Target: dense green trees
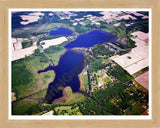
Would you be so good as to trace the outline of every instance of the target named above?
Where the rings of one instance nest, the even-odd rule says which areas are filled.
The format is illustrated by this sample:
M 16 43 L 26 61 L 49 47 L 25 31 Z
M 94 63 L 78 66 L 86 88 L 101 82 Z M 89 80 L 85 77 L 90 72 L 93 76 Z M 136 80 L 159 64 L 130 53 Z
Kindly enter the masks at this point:
M 109 49 L 105 47 L 106 46 L 102 44 L 98 44 L 94 46 L 92 50 L 93 54 L 93 56 L 97 56 L 100 55 L 104 56 L 105 55 L 113 54 L 115 53 L 109 50 Z
M 26 48 L 32 46 L 33 42 L 31 41 L 25 40 L 23 41 L 22 42 L 22 48 Z
M 114 77 L 122 82 L 125 82 L 132 79 L 132 76 L 125 70 L 119 65 L 115 65 L 117 66 L 111 67 L 112 69 L 111 68 L 108 72 L 109 75 L 115 76 Z
M 49 105 L 45 104 L 47 105 L 41 104 L 37 104 L 29 108 L 26 112 L 27 115 L 32 115 L 42 112 L 46 112 L 51 110 L 55 110 L 53 109 L 57 106 L 55 105 Z
M 12 37 L 17 38 L 29 38 L 33 35 L 31 34 L 33 33 L 29 32 L 25 31 L 27 32 L 23 32 L 19 34 L 13 35 L 12 36 Z
M 136 47 L 135 43 L 137 43 L 135 41 L 131 40 L 129 36 L 127 36 L 128 41 L 127 42 L 127 46 L 128 48 L 132 48 Z
M 110 100 L 116 98 L 120 98 L 120 95 L 118 94 L 122 93 L 125 87 L 123 84 L 120 84 L 119 83 L 115 84 L 115 85 L 108 88 L 102 91 L 100 91 L 94 94 L 94 96 L 93 96 L 96 101 L 101 105 L 103 106 L 103 111 L 104 113 L 117 114 L 122 114 L 121 109 L 121 107 L 118 107 L 114 105 L 114 104 L 110 102 Z
M 123 110 L 127 109 L 130 105 L 131 106 L 131 104 L 129 102 L 130 98 L 131 100 L 131 96 L 129 96 L 129 94 L 125 92 L 121 92 L 119 95 L 121 99 L 121 100 L 122 101 L 118 102 L 118 106 Z
M 38 49 L 36 49 L 34 53 L 34 55 L 39 56 L 40 54 L 40 50 Z
M 91 30 L 85 26 L 80 25 L 76 25 L 78 26 L 75 26 L 75 31 L 79 33 L 80 34 L 86 33 L 87 32 Z
M 104 115 L 118 115 L 122 114 L 120 110 L 121 109 L 117 107 L 112 103 L 108 101 L 106 102 L 104 102 L 103 111 Z
M 141 89 L 137 89 L 134 91 L 135 90 L 131 91 L 134 95 L 133 99 L 135 99 L 135 100 L 140 102 L 141 103 L 147 103 L 149 99 L 148 98 L 148 94 L 147 94 Z
M 88 69 L 90 73 L 95 71 L 96 73 L 98 70 L 105 69 L 106 65 L 105 67 L 105 64 L 102 64 L 102 60 L 98 59 L 93 57 L 94 58 L 89 58 L 88 60 L 89 68 Z
M 86 98 L 86 100 L 82 102 L 79 102 L 78 105 L 80 109 L 80 110 L 83 114 L 84 115 L 102 115 L 100 106 L 96 104 L 96 102 L 90 98 Z
M 106 59 L 107 59 L 107 56 L 104 60 L 104 57 L 102 60 L 101 56 L 107 55 L 106 56 L 112 55 L 115 53 L 111 51 L 102 44 L 98 44 L 94 46 L 91 52 L 88 54 L 93 55 L 87 58 L 87 62 L 89 66 L 89 72 L 95 72 L 93 71 L 97 72 L 99 70 L 104 69 L 106 68 L 106 64 L 102 62 Z

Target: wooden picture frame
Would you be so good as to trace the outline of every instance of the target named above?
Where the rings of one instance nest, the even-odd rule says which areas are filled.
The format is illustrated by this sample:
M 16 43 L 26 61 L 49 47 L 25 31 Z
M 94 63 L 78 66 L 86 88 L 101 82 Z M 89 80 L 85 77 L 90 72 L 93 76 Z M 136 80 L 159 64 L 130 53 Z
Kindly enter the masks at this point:
M 1 84 L 0 93 L 0 102 L 1 100 L 0 109 L 0 128 L 8 128 L 13 127 L 20 128 L 24 128 L 28 127 L 32 128 L 37 127 L 48 127 L 46 128 L 55 127 L 77 127 L 75 128 L 84 127 L 121 127 L 119 128 L 126 127 L 142 127 L 149 128 L 151 127 L 156 128 L 160 127 L 160 121 L 159 117 L 160 113 L 159 109 L 160 107 L 160 91 L 159 87 L 160 82 L 159 77 L 159 73 L 160 69 L 158 68 L 160 59 L 158 55 L 159 53 L 158 49 L 160 38 L 159 33 L 160 35 L 159 25 L 160 19 L 158 16 L 160 12 L 160 4 L 159 0 L 145 0 L 137 1 L 139 0 L 131 1 L 125 0 L 115 1 L 105 0 L 107 1 L 89 0 L 91 1 L 77 0 L 68 1 L 62 0 L 52 0 L 54 1 L 47 0 L 43 1 L 43 0 L 28 1 L 24 0 L 19 0 L 13 1 L 9 0 L 5 1 L 4 0 L 0 0 L 0 17 L 1 15 L 0 24 L 0 86 Z M 152 40 L 152 76 L 151 80 L 152 84 L 152 119 L 146 120 L 145 119 L 139 120 L 120 120 L 120 119 L 112 120 L 106 119 L 108 120 L 9 120 L 9 112 L 8 105 L 9 105 L 8 101 L 9 97 L 8 93 L 9 77 L 9 71 L 8 67 L 9 63 L 8 61 L 9 53 L 9 49 L 8 45 L 9 39 L 9 24 L 8 20 L 9 16 L 8 16 L 10 7 L 11 8 L 67 8 L 107 8 L 105 9 L 112 8 L 147 8 L 152 10 L 152 20 L 151 18 L 152 24 L 151 30 Z

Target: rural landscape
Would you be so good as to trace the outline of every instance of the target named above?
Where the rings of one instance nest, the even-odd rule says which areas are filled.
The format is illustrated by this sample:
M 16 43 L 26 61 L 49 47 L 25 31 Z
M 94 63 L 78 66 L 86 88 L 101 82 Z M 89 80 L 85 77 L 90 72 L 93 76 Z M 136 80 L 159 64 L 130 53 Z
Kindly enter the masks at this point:
M 149 11 L 143 11 L 74 11 L 36 11 L 11 11 L 11 40 L 10 44 L 11 50 L 11 86 L 11 111 L 11 115 L 36 115 L 43 116 L 66 115 L 119 115 L 149 115 L 149 49 L 150 45 L 149 38 Z

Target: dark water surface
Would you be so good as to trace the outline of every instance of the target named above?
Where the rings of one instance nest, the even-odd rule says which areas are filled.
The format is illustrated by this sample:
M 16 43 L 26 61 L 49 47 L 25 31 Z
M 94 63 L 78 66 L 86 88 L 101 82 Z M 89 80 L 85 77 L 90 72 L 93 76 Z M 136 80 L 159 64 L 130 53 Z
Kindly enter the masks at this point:
M 49 34 L 50 36 L 61 35 L 67 36 L 71 36 L 75 35 L 73 31 L 67 28 L 65 28 L 59 27 L 61 28 L 56 27 L 55 26 L 56 30 L 51 30 Z
M 70 49 L 68 48 L 83 47 L 87 47 L 85 48 L 91 47 L 97 44 L 101 44 L 107 42 L 105 41 L 112 42 L 116 42 L 114 41 L 118 38 L 115 35 L 104 31 L 98 30 L 94 30 L 89 32 L 78 36 L 77 39 L 71 42 L 64 46 L 65 48 Z
M 67 50 L 61 57 L 59 62 L 57 66 L 49 66 L 45 69 L 43 70 L 39 70 L 38 73 L 46 72 L 50 70 L 54 70 L 55 74 L 55 79 L 49 84 L 47 92 L 45 99 L 45 102 L 50 103 L 55 99 L 61 97 L 62 95 L 62 90 L 58 89 L 59 88 L 63 88 L 67 86 L 69 86 L 71 87 L 73 92 L 78 92 L 80 88 L 80 81 L 78 75 L 79 74 L 81 73 L 84 67 L 84 54 L 81 52 L 73 50 Z

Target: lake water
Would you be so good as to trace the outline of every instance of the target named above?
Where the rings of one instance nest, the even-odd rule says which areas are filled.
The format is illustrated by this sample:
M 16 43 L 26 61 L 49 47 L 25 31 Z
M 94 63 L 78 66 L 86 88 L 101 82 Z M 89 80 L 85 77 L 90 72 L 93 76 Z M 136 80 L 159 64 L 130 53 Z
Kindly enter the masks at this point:
M 73 31 L 67 28 L 65 28 L 59 27 L 61 28 L 56 27 L 55 26 L 56 30 L 51 30 L 49 34 L 50 36 L 61 35 L 67 36 L 71 36 L 75 35 Z
M 117 41 L 117 37 L 113 34 L 99 30 L 94 30 L 89 32 L 78 36 L 77 39 L 65 45 L 64 47 L 68 49 L 70 48 L 81 47 L 87 47 L 85 48 L 91 47 L 97 44 L 101 44 L 106 42 L 106 40 L 109 42 L 115 42 L 116 39 Z
M 80 88 L 80 81 L 78 75 L 79 74 L 80 74 L 85 66 L 84 63 L 84 53 L 80 52 L 82 51 L 71 50 L 70 48 L 79 47 L 91 47 L 97 44 L 101 43 L 101 44 L 106 42 L 106 40 L 110 42 L 114 42 L 117 38 L 115 35 L 102 31 L 98 30 L 94 30 L 92 31 L 78 36 L 77 39 L 71 42 L 64 46 L 64 47 L 68 49 L 60 58 L 59 62 L 57 66 L 49 66 L 45 69 L 43 70 L 39 70 L 38 73 L 46 72 L 50 70 L 53 70 L 55 73 L 55 79 L 49 84 L 45 100 L 46 103 L 52 103 L 53 100 L 59 98 L 63 96 L 63 91 L 59 89 L 61 88 L 65 88 L 63 87 L 69 86 L 71 87 L 73 92 L 78 92 Z M 58 30 L 53 30 L 49 33 L 52 35 L 60 34 L 60 35 L 64 34 L 65 35 L 71 35 L 73 34 L 69 29 L 61 28 L 56 29 Z
M 55 74 L 55 78 L 54 81 L 49 84 L 47 92 L 45 99 L 45 102 L 50 103 L 55 99 L 61 97 L 62 95 L 62 90 L 58 90 L 58 88 L 63 87 L 69 86 L 71 87 L 73 92 L 78 92 L 80 88 L 80 81 L 78 75 L 79 74 L 81 73 L 84 67 L 84 54 L 81 52 L 73 50 L 67 50 L 60 58 L 60 60 L 57 66 L 49 66 L 45 69 L 43 70 L 39 70 L 38 73 L 46 72 L 50 70 L 54 70 Z

